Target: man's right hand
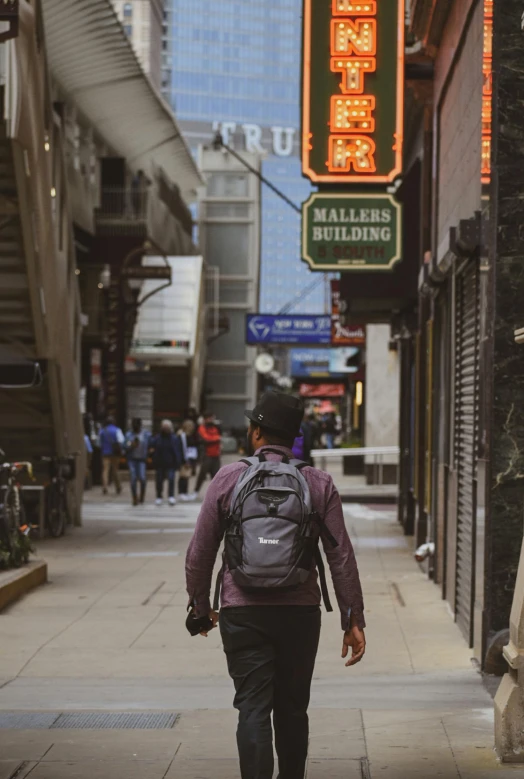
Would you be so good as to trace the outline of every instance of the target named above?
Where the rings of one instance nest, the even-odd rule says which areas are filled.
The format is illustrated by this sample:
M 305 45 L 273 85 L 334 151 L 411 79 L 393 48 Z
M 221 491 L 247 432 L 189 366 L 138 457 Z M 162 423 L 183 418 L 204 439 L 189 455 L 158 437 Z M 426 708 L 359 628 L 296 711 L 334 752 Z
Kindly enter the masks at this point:
M 366 651 L 366 641 L 364 631 L 355 625 L 345 632 L 343 641 L 342 654 L 342 658 L 346 658 L 348 655 L 350 646 L 352 649 L 352 656 L 346 663 L 346 667 L 353 666 L 361 661 Z
M 219 615 L 216 611 L 212 610 L 209 613 L 209 617 L 212 622 L 212 627 L 208 630 L 213 630 L 217 626 L 219 619 Z M 200 635 L 207 638 L 208 636 L 209 631 L 201 631 Z

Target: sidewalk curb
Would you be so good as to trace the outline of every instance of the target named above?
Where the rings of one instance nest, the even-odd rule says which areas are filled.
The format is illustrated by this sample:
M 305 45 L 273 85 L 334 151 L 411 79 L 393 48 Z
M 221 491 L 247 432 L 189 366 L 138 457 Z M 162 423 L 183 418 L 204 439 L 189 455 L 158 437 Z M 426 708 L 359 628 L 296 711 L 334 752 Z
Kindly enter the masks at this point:
M 46 562 L 42 561 L 33 561 L 21 568 L 0 573 L 0 612 L 9 605 L 36 587 L 47 582 L 48 571 Z

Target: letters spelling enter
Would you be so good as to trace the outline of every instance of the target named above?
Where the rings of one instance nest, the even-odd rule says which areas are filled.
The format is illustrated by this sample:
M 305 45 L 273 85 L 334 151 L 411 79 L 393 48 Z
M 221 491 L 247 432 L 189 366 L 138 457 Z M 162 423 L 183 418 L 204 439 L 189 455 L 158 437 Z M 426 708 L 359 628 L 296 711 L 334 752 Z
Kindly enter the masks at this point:
M 331 172 L 350 172 L 352 168 L 357 172 L 368 173 L 377 171 L 374 156 L 376 145 L 370 136 L 375 130 L 374 112 L 376 103 L 374 96 L 365 93 L 367 75 L 376 71 L 377 33 L 376 13 L 377 7 L 376 0 L 359 3 L 349 0 L 332 0 L 331 41 L 331 71 L 341 73 L 341 91 L 344 96 L 336 95 L 331 97 L 329 152 L 327 166 Z

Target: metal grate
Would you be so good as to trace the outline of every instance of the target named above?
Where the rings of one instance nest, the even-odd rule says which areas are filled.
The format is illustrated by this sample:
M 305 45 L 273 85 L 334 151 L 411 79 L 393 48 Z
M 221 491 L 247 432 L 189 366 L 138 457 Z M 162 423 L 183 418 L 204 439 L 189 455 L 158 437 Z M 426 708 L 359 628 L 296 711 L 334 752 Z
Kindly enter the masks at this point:
M 50 729 L 60 714 L 56 712 L 0 712 L 0 729 L 15 729 L 19 730 L 46 729 Z
M 0 712 L 0 729 L 13 730 L 60 729 L 130 729 L 151 730 L 170 729 L 174 727 L 179 714 L 172 712 L 120 712 L 116 713 L 96 712 L 73 712 L 69 713 L 51 712 Z
M 113 713 L 83 713 L 62 713 L 51 726 L 54 729 L 142 729 L 168 729 L 173 728 L 178 715 L 172 712 L 168 713 L 138 712 L 131 713 L 127 712 Z

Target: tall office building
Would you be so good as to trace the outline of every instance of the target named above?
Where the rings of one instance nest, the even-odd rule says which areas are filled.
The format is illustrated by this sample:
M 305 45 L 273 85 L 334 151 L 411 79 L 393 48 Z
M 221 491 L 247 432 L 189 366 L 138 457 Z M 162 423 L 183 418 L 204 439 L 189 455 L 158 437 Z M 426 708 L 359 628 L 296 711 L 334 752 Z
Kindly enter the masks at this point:
M 113 5 L 128 37 L 144 70 L 157 88 L 161 89 L 162 65 L 162 48 L 163 12 L 164 0 L 112 0 Z
M 188 141 L 195 152 L 200 144 L 209 144 L 216 130 L 220 129 L 225 140 L 237 150 L 265 154 L 261 172 L 298 205 L 309 195 L 310 185 L 301 175 L 300 156 L 300 68 L 302 0 L 260 0 L 256 3 L 240 3 L 236 0 L 218 0 L 211 6 L 203 0 L 165 0 L 163 93 L 172 105 Z M 260 310 L 266 313 L 277 313 L 316 279 L 300 258 L 300 215 L 267 188 L 262 186 L 262 205 Z M 318 282 L 309 295 L 303 298 L 293 310 L 305 313 L 324 313 L 324 288 L 322 274 L 316 274 Z

